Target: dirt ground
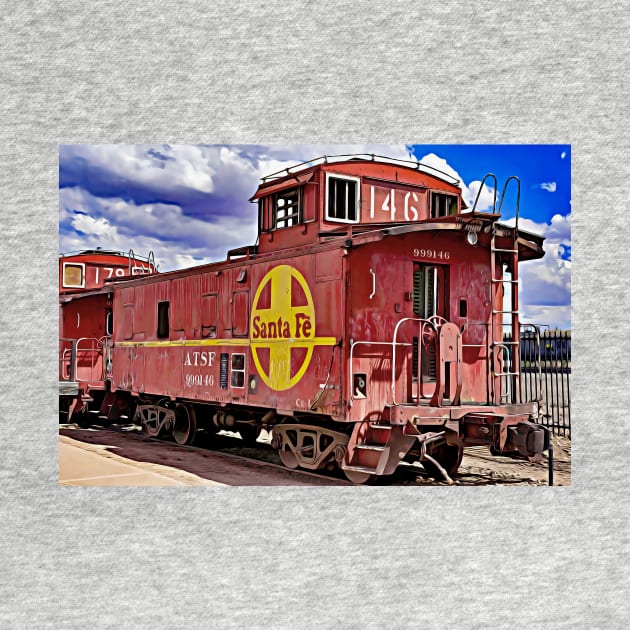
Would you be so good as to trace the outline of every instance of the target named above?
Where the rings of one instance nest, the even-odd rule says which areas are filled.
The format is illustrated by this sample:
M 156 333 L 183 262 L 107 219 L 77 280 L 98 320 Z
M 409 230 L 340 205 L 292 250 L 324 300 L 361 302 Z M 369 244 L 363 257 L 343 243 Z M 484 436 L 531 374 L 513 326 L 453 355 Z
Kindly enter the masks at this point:
M 541 463 L 534 463 L 524 459 L 516 459 L 492 456 L 486 447 L 474 447 L 465 450 L 465 454 L 458 475 L 456 482 L 462 485 L 512 484 L 525 485 L 547 485 L 549 476 L 548 457 L 546 452 Z M 554 464 L 554 485 L 561 486 L 571 485 L 571 442 L 567 437 L 553 436 Z
M 173 443 L 150 440 L 138 433 L 137 428 L 115 431 L 99 428 L 84 429 L 66 427 L 60 430 L 61 435 L 84 444 L 83 448 L 108 459 L 102 470 L 96 469 L 95 476 L 103 478 L 90 481 L 90 476 L 79 485 L 149 485 L 146 472 L 157 485 L 163 485 L 156 475 L 172 479 L 165 485 L 206 485 L 213 482 L 229 485 L 336 485 L 348 483 L 338 470 L 326 479 L 304 478 L 281 467 L 278 455 L 269 445 L 270 435 L 264 431 L 255 447 L 245 446 L 237 434 L 224 433 L 211 437 L 200 435 L 198 445 L 203 448 L 179 447 Z M 546 455 L 539 464 L 527 460 L 493 456 L 485 446 L 466 449 L 462 464 L 454 479 L 455 485 L 469 486 L 486 485 L 548 485 L 548 461 Z M 410 486 L 447 484 L 428 477 L 420 465 L 400 465 L 394 476 L 375 480 L 376 485 L 399 485 Z M 554 485 L 571 485 L 571 443 L 569 439 L 554 436 Z M 119 460 L 120 464 L 134 464 L 134 470 L 122 470 L 119 479 L 105 469 L 115 463 L 111 460 Z M 63 485 L 78 485 L 77 472 L 69 473 L 59 479 Z M 256 460 L 277 465 L 271 469 L 261 469 Z M 241 461 L 227 461 L 221 454 L 237 455 Z M 60 472 L 68 465 L 60 453 Z M 143 482 L 130 473 L 144 473 Z M 84 455 L 75 450 L 75 457 Z

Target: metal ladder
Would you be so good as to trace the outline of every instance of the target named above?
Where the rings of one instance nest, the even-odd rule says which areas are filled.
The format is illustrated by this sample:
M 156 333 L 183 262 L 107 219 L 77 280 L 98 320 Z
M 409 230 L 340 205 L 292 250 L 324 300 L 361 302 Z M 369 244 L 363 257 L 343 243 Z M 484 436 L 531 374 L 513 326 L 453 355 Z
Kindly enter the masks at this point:
M 493 306 L 491 324 L 491 349 L 493 362 L 497 351 L 503 355 L 502 368 L 495 373 L 494 399 L 496 403 L 503 403 L 510 402 L 517 403 L 521 402 L 520 383 L 520 363 L 519 359 L 520 339 L 520 326 L 518 292 L 518 226 L 520 203 L 520 179 L 515 176 L 510 176 L 506 181 L 503 188 L 499 204 L 498 212 L 500 216 L 505 196 L 510 181 L 515 181 L 517 193 L 515 213 L 515 224 L 513 234 L 512 247 L 508 249 L 497 248 L 495 242 L 497 232 L 493 228 L 490 246 L 491 264 L 491 293 Z M 510 311 L 503 308 L 496 311 L 494 299 L 498 292 L 498 287 L 505 287 L 505 283 L 510 285 Z M 511 341 L 503 339 L 503 330 L 505 325 L 503 319 L 504 315 L 510 315 Z M 511 272 L 511 279 L 506 280 L 503 276 L 503 267 L 501 262 L 497 260 L 497 253 L 501 259 L 508 255 L 508 268 Z M 502 378 L 508 378 L 512 388 L 502 388 Z M 497 278 L 497 267 L 501 276 Z M 506 299 L 504 291 L 502 302 Z
M 492 387 L 492 399 L 494 403 L 521 402 L 519 349 L 520 345 L 520 326 L 518 292 L 518 227 L 520 204 L 520 179 L 513 175 L 505 181 L 500 198 L 498 211 L 496 207 L 498 182 L 495 174 L 489 173 L 482 179 L 473 207 L 474 213 L 480 194 L 487 179 L 492 178 L 495 184 L 494 190 L 493 213 L 500 215 L 510 181 L 515 181 L 517 194 L 515 213 L 515 223 L 511 248 L 497 248 L 496 243 L 496 232 L 495 225 L 492 226 L 490 246 L 490 271 L 491 275 L 490 296 L 492 311 L 490 321 L 490 354 L 489 376 Z M 504 287 L 508 283 L 510 287 L 510 309 L 496 309 L 496 300 L 500 287 Z M 503 340 L 503 330 L 505 325 L 503 319 L 506 314 L 510 316 L 511 341 Z M 503 278 L 503 260 L 508 257 L 507 265 L 511 272 L 511 279 Z M 496 372 L 494 367 L 501 354 L 503 359 L 501 368 Z M 502 378 L 509 378 L 511 387 L 502 387 Z M 502 305 L 504 303 L 505 291 L 503 291 Z

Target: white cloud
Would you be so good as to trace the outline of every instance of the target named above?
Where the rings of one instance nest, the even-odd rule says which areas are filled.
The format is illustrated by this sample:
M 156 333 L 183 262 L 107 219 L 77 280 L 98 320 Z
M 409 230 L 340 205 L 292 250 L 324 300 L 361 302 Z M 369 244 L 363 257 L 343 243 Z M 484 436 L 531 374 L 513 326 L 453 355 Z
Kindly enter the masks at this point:
M 555 214 L 549 224 L 536 222 L 526 219 L 519 219 L 519 229 L 540 234 L 547 238 L 544 242 L 545 256 L 540 260 L 524 262 L 519 267 L 519 299 L 521 307 L 521 320 L 525 322 L 570 328 L 571 278 L 571 260 L 565 259 L 567 250 L 571 245 L 571 215 Z M 513 226 L 514 219 L 504 222 Z
M 121 251 L 133 249 L 136 254 L 147 255 L 149 251 L 153 251 L 162 271 L 205 263 L 224 258 L 227 250 L 247 243 L 254 243 L 256 236 L 256 208 L 250 204 L 251 221 L 244 223 L 240 217 L 218 216 L 206 221 L 183 215 L 181 208 L 167 204 L 150 204 L 138 205 L 118 198 L 108 199 L 95 197 L 83 189 L 67 188 L 60 191 L 60 251 L 70 251 L 99 247 Z
M 430 153 L 420 158 L 419 162 L 439 170 L 449 175 L 459 181 L 459 187 L 461 188 L 464 201 L 468 207 L 468 211 L 471 211 L 481 185 L 481 180 L 472 181 L 467 185 L 457 171 L 450 166 L 446 160 L 433 153 Z M 495 201 L 495 189 L 485 184 L 478 198 L 476 209 L 478 211 L 484 211 L 494 207 Z
M 482 211 L 496 208 L 498 201 L 496 197 L 496 190 L 486 184 L 484 184 L 480 194 L 479 191 L 481 184 L 481 180 L 477 180 L 470 182 L 469 186 L 463 186 L 462 191 L 463 196 L 471 212 L 476 199 L 477 199 L 476 211 Z M 478 193 L 479 195 L 477 200 Z
M 542 330 L 551 329 L 561 329 L 566 330 L 571 328 L 571 306 L 570 305 L 548 306 L 527 305 L 521 309 L 521 321 L 523 324 L 528 323 L 533 323 L 541 326 Z
M 111 231 L 115 229 L 106 218 L 94 218 L 87 215 L 77 214 L 72 220 L 72 224 L 75 229 L 88 235 L 96 236 L 100 238 L 109 238 Z
M 540 188 L 547 191 L 552 193 L 556 192 L 557 186 L 556 182 L 546 182 L 540 184 Z
M 137 253 L 153 251 L 163 271 L 224 259 L 228 249 L 255 243 L 257 232 L 257 208 L 247 201 L 256 190 L 262 177 L 315 157 L 340 154 L 374 154 L 403 159 L 412 159 L 406 145 L 277 145 L 196 145 L 68 145 L 63 147 L 63 164 L 79 163 L 77 180 L 92 186 L 91 193 L 77 185 L 60 189 L 60 251 L 100 247 L 128 251 L 131 247 Z M 100 188 L 94 186 L 95 179 L 109 195 L 116 189 L 115 197 L 103 197 Z M 146 196 L 167 200 L 161 203 L 145 203 Z M 94 173 L 89 179 L 82 171 Z
M 224 259 L 227 250 L 255 242 L 257 231 L 256 206 L 247 202 L 264 176 L 320 155 L 366 153 L 413 160 L 406 145 L 319 145 L 156 146 L 80 145 L 64 147 L 63 161 L 83 160 L 89 168 L 99 169 L 97 175 L 103 175 L 103 186 L 117 182 L 121 193 L 113 197 L 101 197 L 99 190 L 86 191 L 78 186 L 61 188 L 59 214 L 61 252 L 100 247 L 124 251 L 132 249 L 140 256 L 153 251 L 162 271 L 191 266 Z M 571 243 L 570 216 L 555 215 L 547 225 L 520 218 L 519 228 L 545 235 L 546 256 L 541 260 L 524 263 L 519 270 L 522 279 L 521 302 L 523 320 L 570 327 L 570 260 L 566 260 L 566 249 Z M 458 180 L 466 204 L 471 208 L 480 186 L 480 181 L 464 182 L 458 172 L 437 154 L 429 153 L 419 160 L 424 164 L 438 169 Z M 484 184 L 476 208 L 481 211 L 493 208 L 495 189 Z M 135 188 L 155 193 L 154 197 L 162 202 L 148 202 L 147 196 L 127 194 Z M 181 191 L 182 202 L 169 201 L 178 197 L 173 191 Z M 185 206 L 191 195 L 197 205 Z
M 204 154 L 200 147 L 192 145 L 155 146 L 143 145 L 65 145 L 63 149 L 65 161 L 76 160 L 83 161 L 91 167 L 111 176 L 119 181 L 140 184 L 153 189 L 157 192 L 181 188 L 207 193 L 212 192 L 214 188 L 213 179 L 214 171 L 205 159 Z

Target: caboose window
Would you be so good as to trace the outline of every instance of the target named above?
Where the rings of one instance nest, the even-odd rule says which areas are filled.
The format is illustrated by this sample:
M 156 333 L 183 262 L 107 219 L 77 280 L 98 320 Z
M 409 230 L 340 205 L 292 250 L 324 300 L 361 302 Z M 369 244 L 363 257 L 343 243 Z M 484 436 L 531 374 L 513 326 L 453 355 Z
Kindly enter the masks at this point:
M 63 263 L 63 267 L 62 286 L 65 288 L 85 288 L 85 263 Z
M 443 217 L 444 216 L 454 215 L 458 213 L 458 201 L 457 197 L 453 195 L 433 192 L 431 195 L 431 218 Z
M 169 338 L 169 309 L 170 303 L 167 301 L 163 301 L 158 303 L 157 337 L 160 338 Z
M 273 218 L 274 228 L 277 229 L 288 227 L 301 223 L 301 199 L 300 188 L 295 188 L 290 190 L 280 192 L 273 196 Z
M 245 354 L 233 353 L 231 357 L 231 386 L 237 388 L 243 388 L 245 380 Z
M 356 178 L 333 176 L 327 173 L 327 196 L 326 219 L 330 221 L 349 223 L 355 223 L 359 221 L 359 192 L 360 180 Z
M 413 289 L 413 310 L 415 314 L 425 319 L 433 316 L 437 314 L 438 291 L 438 275 L 436 267 L 427 265 L 419 265 L 414 272 L 413 279 L 414 284 Z

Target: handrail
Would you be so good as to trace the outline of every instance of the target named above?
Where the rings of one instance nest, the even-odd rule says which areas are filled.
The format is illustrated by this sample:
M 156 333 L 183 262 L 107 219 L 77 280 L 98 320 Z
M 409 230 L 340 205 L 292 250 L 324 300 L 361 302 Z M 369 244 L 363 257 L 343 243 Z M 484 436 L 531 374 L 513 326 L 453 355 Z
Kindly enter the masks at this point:
M 136 255 L 133 249 L 130 249 L 127 255 L 128 259 L 128 276 L 145 275 L 150 275 L 153 273 L 157 273 L 157 267 L 155 263 L 154 251 L 150 250 L 148 256 L 145 258 Z M 138 264 L 138 260 L 142 263 L 147 263 L 146 269 L 142 264 Z
M 502 371 L 494 373 L 494 376 L 500 378 L 501 388 L 499 395 L 500 400 L 506 399 L 512 392 L 512 402 L 523 402 L 523 397 L 520 381 L 517 381 L 518 387 L 518 391 L 510 391 L 508 384 L 513 381 L 508 377 L 522 375 L 521 365 L 515 361 L 514 350 L 510 346 L 516 343 L 520 346 L 523 342 L 523 337 L 520 333 L 518 341 L 514 339 L 513 333 L 510 341 L 496 342 L 493 346 L 492 361 L 500 358 L 503 365 Z M 527 323 L 521 325 L 521 333 L 523 328 L 529 328 L 528 335 L 528 339 L 535 342 L 534 346 L 536 353 L 534 358 L 536 366 L 536 379 L 535 388 L 536 392 L 541 391 L 542 385 L 542 368 L 540 335 L 540 331 L 538 325 Z M 510 362 L 512 366 L 512 370 L 509 369 Z M 520 360 L 520 351 L 517 356 Z M 506 372 L 505 368 L 506 364 L 508 368 Z M 506 385 L 504 389 L 503 385 L 504 381 Z M 529 400 L 525 400 L 524 402 L 532 402 Z
M 419 363 L 421 363 L 421 359 L 420 354 L 422 350 L 422 338 L 425 333 L 425 326 L 429 325 L 437 334 L 439 328 L 438 324 L 430 319 L 437 316 L 432 316 L 427 319 L 406 317 L 399 320 L 395 326 L 392 344 L 393 351 L 392 352 L 392 382 L 391 386 L 392 392 L 392 404 L 397 406 L 395 391 L 395 379 L 397 334 L 400 327 L 405 321 L 414 321 L 422 323 L 419 342 L 418 344 L 419 348 Z
M 85 337 L 76 339 L 66 338 L 60 338 L 59 341 L 69 343 L 69 347 L 60 348 L 60 356 L 59 358 L 60 366 L 68 362 L 68 373 L 68 378 L 60 379 L 75 382 L 89 382 L 95 378 L 79 378 L 78 371 L 78 364 L 81 354 L 85 355 L 90 352 L 95 357 L 103 356 L 103 349 L 107 344 L 108 336 L 99 338 L 91 337 Z M 90 367 L 90 376 L 93 377 L 96 360 Z M 81 342 L 90 342 L 89 347 L 81 347 Z M 97 380 L 101 380 L 103 377 L 101 365 L 101 374 L 99 374 Z M 70 353 L 70 357 L 68 361 L 68 353 Z
M 358 345 L 364 344 L 365 345 L 381 345 L 392 346 L 393 351 L 393 342 L 379 341 L 375 341 L 359 340 L 357 341 L 352 341 L 350 348 L 350 354 L 349 358 L 350 366 L 349 376 L 350 384 L 349 389 L 351 393 L 349 399 L 354 401 L 354 390 L 353 392 L 354 375 L 353 360 L 354 348 Z M 397 345 L 409 346 L 412 344 L 402 342 Z
M 524 338 L 530 340 L 533 332 L 534 336 L 536 354 L 535 359 L 536 367 L 536 374 L 535 389 L 537 396 L 542 390 L 542 368 L 541 345 L 541 337 L 540 328 L 538 325 L 530 323 L 521 323 L 520 326 L 519 345 L 523 342 Z M 524 359 L 519 351 L 519 361 Z M 521 364 L 518 368 L 522 375 Z M 526 402 L 531 402 L 531 400 L 526 400 Z
M 484 185 L 486 181 L 486 179 L 491 178 L 494 180 L 494 191 L 493 210 L 493 214 L 497 213 L 496 212 L 497 194 L 498 183 L 497 178 L 493 173 L 487 173 L 483 178 L 474 201 L 473 206 L 471 212 L 475 212 L 480 195 Z
M 59 338 L 60 347 L 59 366 L 59 379 L 65 381 L 73 382 L 75 376 L 73 369 L 75 365 L 76 353 L 76 339 L 68 338 Z M 68 368 L 67 377 L 63 366 L 67 363 Z M 70 358 L 67 357 L 68 353 L 70 354 Z
M 127 257 L 128 255 L 128 275 L 131 276 L 132 274 L 132 259 L 134 263 L 133 267 L 135 268 L 136 267 L 135 262 L 135 254 L 134 250 L 130 248 Z
M 407 160 L 369 153 L 353 154 L 325 155 L 298 163 L 275 172 L 263 177 L 261 182 L 265 183 L 273 179 L 280 179 L 291 174 L 296 171 L 303 170 L 312 166 L 339 161 L 348 161 L 346 158 L 364 160 L 367 158 L 371 161 L 375 161 L 390 162 L 394 164 L 400 164 L 405 166 L 412 165 L 416 170 L 429 173 L 426 169 L 438 173 L 442 176 L 448 178 L 453 185 L 459 184 L 460 180 L 445 172 L 437 168 L 417 161 Z
M 517 187 L 517 199 L 515 213 L 515 241 L 518 237 L 518 225 L 520 205 L 520 195 L 521 191 L 520 180 L 517 176 L 511 175 L 505 182 L 500 199 L 498 213 L 500 215 L 506 192 L 510 181 L 515 180 Z M 496 189 L 495 191 L 495 204 L 496 202 Z
M 372 277 L 372 290 L 369 296 L 369 299 L 372 300 L 376 293 L 376 275 L 373 269 L 371 268 L 368 270 Z
M 157 273 L 158 271 L 158 265 L 156 265 L 155 260 L 155 256 L 153 250 L 150 250 L 148 256 L 147 255 L 147 260 L 149 268 L 149 273 L 152 273 L 150 268 L 153 268 L 153 273 Z

